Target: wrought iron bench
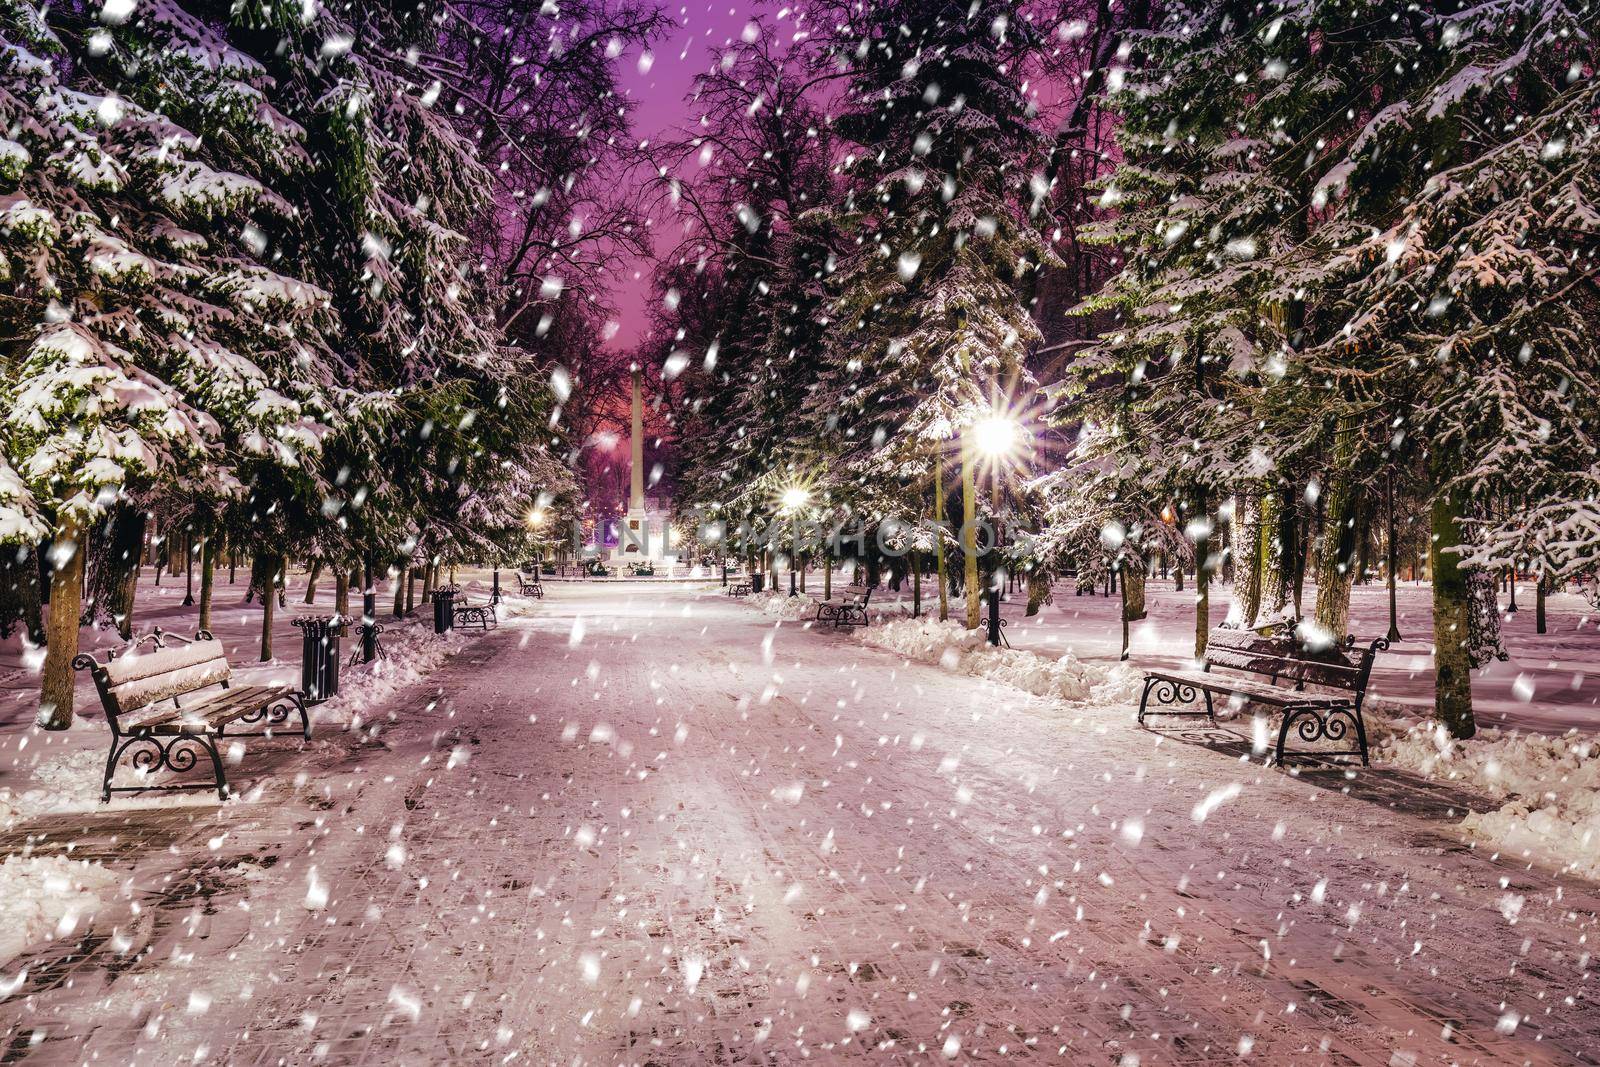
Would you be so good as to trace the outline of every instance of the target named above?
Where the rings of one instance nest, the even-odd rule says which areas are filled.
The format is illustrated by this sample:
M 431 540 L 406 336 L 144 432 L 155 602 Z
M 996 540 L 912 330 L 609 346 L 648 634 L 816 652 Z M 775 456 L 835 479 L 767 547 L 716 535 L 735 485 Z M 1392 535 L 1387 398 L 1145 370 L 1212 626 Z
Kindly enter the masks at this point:
M 1375 655 L 1389 647 L 1387 640 L 1379 637 L 1362 650 L 1351 636 L 1342 646 L 1312 651 L 1293 635 L 1266 637 L 1252 630 L 1220 628 L 1210 631 L 1201 670 L 1147 670 L 1137 720 L 1141 724 L 1151 715 L 1203 715 L 1215 723 L 1214 695 L 1280 709 L 1283 715 L 1273 761 L 1282 765 L 1290 729 L 1307 745 L 1325 740 L 1338 744 L 1354 732 L 1356 749 L 1314 752 L 1315 757 L 1359 755 L 1364 765 L 1370 763 L 1362 707 Z M 1205 711 L 1149 710 L 1152 697 L 1157 704 L 1189 704 L 1203 697 Z
M 103 779 L 102 802 L 108 802 L 112 792 L 168 791 L 216 788 L 219 798 L 226 799 L 229 791 L 217 742 L 229 738 L 287 736 L 290 717 L 298 713 L 299 726 L 291 728 L 309 741 L 312 731 L 303 697 L 290 686 L 230 686 L 231 669 L 219 640 L 201 629 L 192 641 L 157 630 L 134 641 L 120 654 L 111 651 L 103 663 L 86 653 L 74 657 L 73 668 L 91 671 L 112 736 Z M 202 754 L 210 758 L 215 776 L 212 783 L 112 786 L 116 766 L 130 750 L 132 768 L 143 776 L 167 769 L 180 773 L 193 769 Z M 183 644 L 166 648 L 169 637 Z M 153 651 L 138 651 L 148 641 Z
M 516 574 L 520 594 L 526 596 L 542 599 L 543 595 L 542 582 L 540 576 L 536 573 L 531 576 L 526 575 L 519 570 Z
M 839 600 L 827 600 L 818 603 L 815 621 L 822 623 L 831 622 L 836 629 L 840 626 L 868 625 L 868 608 L 873 590 L 869 587 L 860 595 L 852 595 Z
M 732 584 L 728 587 L 726 595 L 732 597 L 743 598 L 751 595 L 752 591 L 751 583 L 747 581 Z
M 451 598 L 451 617 L 453 626 L 463 628 L 474 627 L 486 632 L 490 629 L 497 628 L 498 620 L 492 603 L 475 604 L 467 601 L 461 587 L 456 585 L 441 586 L 435 593 L 436 596 Z

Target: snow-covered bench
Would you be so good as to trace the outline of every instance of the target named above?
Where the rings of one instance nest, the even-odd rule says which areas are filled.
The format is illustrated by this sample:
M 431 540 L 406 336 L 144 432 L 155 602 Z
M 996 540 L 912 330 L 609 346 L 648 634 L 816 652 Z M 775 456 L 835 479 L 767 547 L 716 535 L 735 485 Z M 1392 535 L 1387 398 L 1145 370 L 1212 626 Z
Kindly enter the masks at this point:
M 519 570 L 516 574 L 520 595 L 531 596 L 542 599 L 543 593 L 541 577 L 536 573 L 530 576 Z
M 192 641 L 157 630 L 133 641 L 123 653 L 109 652 L 103 664 L 87 653 L 74 657 L 74 669 L 91 671 L 112 735 L 103 781 L 102 802 L 109 801 L 112 792 L 216 788 L 220 798 L 226 799 L 229 791 L 217 742 L 225 738 L 287 736 L 290 717 L 298 714 L 300 724 L 292 729 L 305 739 L 310 739 L 310 723 L 302 696 L 289 686 L 230 686 L 231 670 L 220 641 L 202 629 Z M 181 773 L 193 769 L 202 754 L 210 758 L 214 773 L 214 783 L 112 786 L 117 765 L 130 751 L 132 769 L 144 776 L 166 769 Z M 166 648 L 169 637 L 183 643 Z M 153 650 L 139 651 L 147 641 Z
M 749 581 L 733 583 L 727 588 L 727 596 L 739 598 L 750 596 L 752 592 L 752 587 Z
M 1307 745 L 1324 740 L 1339 744 L 1354 731 L 1356 749 L 1314 752 L 1316 756 L 1358 755 L 1368 764 L 1368 744 L 1361 710 L 1375 654 L 1390 647 L 1382 637 L 1360 650 L 1351 636 L 1342 646 L 1310 651 L 1293 635 L 1267 637 L 1248 629 L 1217 628 L 1209 632 L 1201 670 L 1155 669 L 1146 672 L 1137 721 L 1142 725 L 1150 715 L 1205 715 L 1215 724 L 1214 695 L 1280 709 L 1282 717 L 1274 759 L 1282 765 L 1290 729 Z M 1152 698 L 1159 704 L 1188 704 L 1203 696 L 1205 711 L 1148 710 Z
M 839 599 L 829 599 L 818 603 L 815 621 L 820 623 L 831 622 L 836 629 L 840 626 L 868 625 L 868 608 L 873 589 L 869 587 L 859 594 L 849 595 Z

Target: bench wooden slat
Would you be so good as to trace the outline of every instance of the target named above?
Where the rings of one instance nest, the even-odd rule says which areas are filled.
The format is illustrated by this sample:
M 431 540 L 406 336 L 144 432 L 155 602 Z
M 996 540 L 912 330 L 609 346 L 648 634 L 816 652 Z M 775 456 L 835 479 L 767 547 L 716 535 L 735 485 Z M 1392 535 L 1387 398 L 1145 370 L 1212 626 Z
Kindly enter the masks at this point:
M 1282 707 L 1293 705 L 1311 705 L 1326 706 L 1347 702 L 1347 698 L 1332 694 L 1307 692 L 1242 678 L 1220 675 L 1202 671 L 1152 670 L 1147 672 L 1147 676 L 1172 681 L 1217 693 L 1238 693 L 1260 702 Z
M 217 728 L 291 695 L 294 691 L 290 686 L 247 686 L 223 690 L 207 699 L 188 705 L 167 708 L 147 717 L 139 717 L 124 725 L 128 732 L 150 729 L 154 732 L 194 732 Z

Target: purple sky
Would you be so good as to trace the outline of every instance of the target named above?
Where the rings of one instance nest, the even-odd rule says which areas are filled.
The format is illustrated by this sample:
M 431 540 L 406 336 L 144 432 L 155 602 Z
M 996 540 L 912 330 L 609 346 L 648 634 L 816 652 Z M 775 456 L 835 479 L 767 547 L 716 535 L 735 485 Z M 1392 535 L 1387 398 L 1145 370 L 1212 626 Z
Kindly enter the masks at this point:
M 678 26 L 655 45 L 649 62 L 642 62 L 637 52 L 621 57 L 622 88 L 636 105 L 633 118 L 636 138 L 654 143 L 666 132 L 689 125 L 696 116 L 686 98 L 696 75 L 710 64 L 709 49 L 738 39 L 754 13 L 765 16 L 769 29 L 776 27 L 787 36 L 794 26 L 789 17 L 774 20 L 783 7 L 753 2 L 734 3 L 701 1 L 667 7 L 667 13 Z M 621 349 L 631 348 L 647 330 L 652 262 L 646 259 L 633 262 L 626 269 L 614 297 L 620 329 L 612 343 Z M 663 254 L 675 244 L 671 233 L 658 242 Z
M 798 29 L 796 19 L 784 2 L 695 0 L 665 9 L 677 26 L 656 43 L 647 61 L 636 51 L 619 58 L 622 88 L 634 105 L 634 137 L 654 143 L 690 127 L 699 114 L 686 99 L 696 76 L 711 64 L 710 48 L 733 43 L 756 15 L 762 18 L 768 33 L 777 34 L 785 44 L 791 42 Z M 621 351 L 633 348 L 648 330 L 653 260 L 641 257 L 626 265 L 613 296 L 619 329 L 610 344 Z M 1046 82 L 1031 83 L 1029 93 L 1047 110 L 1062 104 L 1063 87 Z M 658 219 L 657 253 L 666 255 L 678 240 L 670 219 Z

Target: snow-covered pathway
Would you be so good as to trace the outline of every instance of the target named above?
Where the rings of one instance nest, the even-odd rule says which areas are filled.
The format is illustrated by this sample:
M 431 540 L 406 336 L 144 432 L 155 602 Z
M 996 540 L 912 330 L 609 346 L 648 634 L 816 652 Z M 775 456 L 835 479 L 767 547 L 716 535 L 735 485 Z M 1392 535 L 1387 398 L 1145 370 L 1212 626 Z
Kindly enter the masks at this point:
M 663 1064 L 1008 1059 L 1127 1064 L 1234 1062 L 1402 1064 L 1598 1062 L 1600 1023 L 1589 976 L 1600 896 L 1594 887 L 1472 854 L 1449 833 L 1467 799 L 1394 773 L 1285 775 L 1244 762 L 1226 738 L 1138 731 L 1127 708 L 1075 710 L 771 619 L 712 593 L 554 584 L 537 617 L 510 622 L 432 677 L 429 698 L 407 697 L 380 743 L 350 748 L 310 770 L 304 791 L 228 808 L 178 842 L 180 869 L 154 886 L 118 934 L 69 959 L 41 959 L 0 1008 L 8 1055 L 46 1061 L 421 1062 L 505 1061 Z

